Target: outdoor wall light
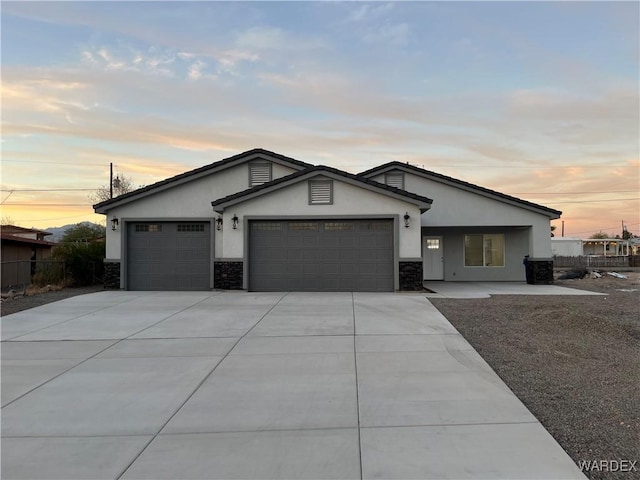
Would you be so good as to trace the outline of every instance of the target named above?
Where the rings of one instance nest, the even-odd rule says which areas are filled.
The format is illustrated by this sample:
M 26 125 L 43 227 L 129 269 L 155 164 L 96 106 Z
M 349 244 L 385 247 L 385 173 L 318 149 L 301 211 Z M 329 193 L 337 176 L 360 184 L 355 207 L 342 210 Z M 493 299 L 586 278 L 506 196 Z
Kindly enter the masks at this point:
M 220 231 L 221 229 L 222 231 L 223 220 L 222 216 L 219 215 L 216 219 L 215 221 L 216 223 L 216 230 Z
M 111 228 L 114 232 L 117 228 L 119 223 L 119 221 L 117 217 L 113 217 L 111 220 Z
M 238 225 L 239 219 L 235 213 L 232 219 L 232 223 L 233 221 L 232 227 L 234 230 L 237 229 Z
M 410 219 L 410 217 L 408 213 L 409 212 L 406 212 L 403 218 L 404 218 L 404 225 L 407 229 L 410 225 L 409 221 Z

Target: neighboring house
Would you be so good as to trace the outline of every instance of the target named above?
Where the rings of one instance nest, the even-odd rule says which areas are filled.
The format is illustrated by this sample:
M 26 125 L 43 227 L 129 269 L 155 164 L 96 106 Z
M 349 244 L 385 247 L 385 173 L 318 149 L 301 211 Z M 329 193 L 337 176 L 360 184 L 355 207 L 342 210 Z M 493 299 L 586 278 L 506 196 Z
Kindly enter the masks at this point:
M 569 237 L 555 237 L 551 239 L 551 248 L 553 256 L 566 257 L 577 257 L 583 255 L 583 241 L 581 238 Z
M 390 163 L 357 175 L 324 166 L 314 166 L 264 149 L 254 149 L 95 205 L 95 211 L 108 216 L 106 255 L 106 286 L 134 290 L 174 290 L 245 289 L 253 291 L 387 291 L 419 289 L 424 279 L 524 281 L 523 256 L 550 258 L 549 220 L 559 218 L 561 212 L 402 163 Z
M 49 258 L 55 243 L 44 240 L 45 236 L 52 235 L 48 232 L 9 225 L 0 226 L 1 247 L 1 269 L 0 273 L 2 288 L 14 285 L 27 285 L 31 283 L 31 278 L 35 271 L 37 261 Z
M 565 256 L 569 257 L 584 256 L 627 256 L 633 254 L 633 242 L 630 240 L 625 240 L 613 238 L 595 239 L 586 239 L 563 237 L 551 239 L 551 245 L 553 256 Z
M 53 235 L 52 233 L 45 231 L 31 228 L 27 228 L 18 226 L 10 225 L 2 225 L 0 228 L 2 233 L 18 237 L 36 240 L 45 240 L 45 237 Z

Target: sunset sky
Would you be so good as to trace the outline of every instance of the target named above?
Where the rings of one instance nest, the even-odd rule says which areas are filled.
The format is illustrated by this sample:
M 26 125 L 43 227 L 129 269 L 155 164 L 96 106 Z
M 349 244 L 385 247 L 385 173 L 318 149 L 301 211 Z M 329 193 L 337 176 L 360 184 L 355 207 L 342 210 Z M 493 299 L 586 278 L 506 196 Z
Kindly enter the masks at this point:
M 566 236 L 587 237 L 600 230 L 619 235 L 623 220 L 633 234 L 640 235 L 639 2 L 184 2 L 2 2 L 2 157 L 1 186 L 2 216 L 21 226 L 43 228 L 89 220 L 104 223 L 103 215 L 94 215 L 88 194 L 109 181 L 109 166 L 143 186 L 259 146 L 313 164 L 323 164 L 356 173 L 395 159 L 563 211 Z

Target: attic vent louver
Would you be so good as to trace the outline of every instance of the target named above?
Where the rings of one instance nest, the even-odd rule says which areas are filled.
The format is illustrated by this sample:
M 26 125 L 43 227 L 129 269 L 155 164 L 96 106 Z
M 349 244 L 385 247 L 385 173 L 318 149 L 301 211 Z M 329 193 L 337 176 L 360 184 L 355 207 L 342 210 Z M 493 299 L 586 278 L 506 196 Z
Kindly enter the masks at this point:
M 404 174 L 401 172 L 390 172 L 385 175 L 385 184 L 389 186 L 395 187 L 400 189 L 404 189 Z
M 309 203 L 312 204 L 325 204 L 325 205 L 333 203 L 333 182 L 329 180 L 311 180 L 309 183 Z
M 272 174 L 271 163 L 253 163 L 249 164 L 249 186 L 252 187 L 264 184 L 272 180 Z

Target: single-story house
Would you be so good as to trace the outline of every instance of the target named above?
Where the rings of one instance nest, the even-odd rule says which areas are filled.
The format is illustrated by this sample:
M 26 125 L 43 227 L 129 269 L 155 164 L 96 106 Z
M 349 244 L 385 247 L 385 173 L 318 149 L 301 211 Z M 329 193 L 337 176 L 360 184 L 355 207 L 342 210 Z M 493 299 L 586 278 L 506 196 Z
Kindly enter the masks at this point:
M 550 220 L 559 218 L 562 212 L 400 162 L 388 163 L 356 175 L 326 166 L 316 166 L 263 149 L 253 149 L 95 205 L 94 210 L 108 217 L 106 252 L 106 286 L 131 290 L 179 290 L 242 289 L 255 291 L 390 291 L 419 289 L 424 280 L 475 281 L 524 281 L 523 257 L 550 258 Z
M 1 255 L 2 260 L 0 273 L 2 288 L 21 285 L 27 285 L 31 284 L 31 278 L 35 271 L 37 261 L 49 258 L 55 243 L 43 239 L 52 234 L 48 232 L 10 225 L 3 225 L 0 229 Z
M 633 254 L 632 241 L 617 238 L 587 239 L 565 237 L 551 238 L 551 247 L 553 256 L 565 256 L 569 257 L 584 256 L 627 256 Z

